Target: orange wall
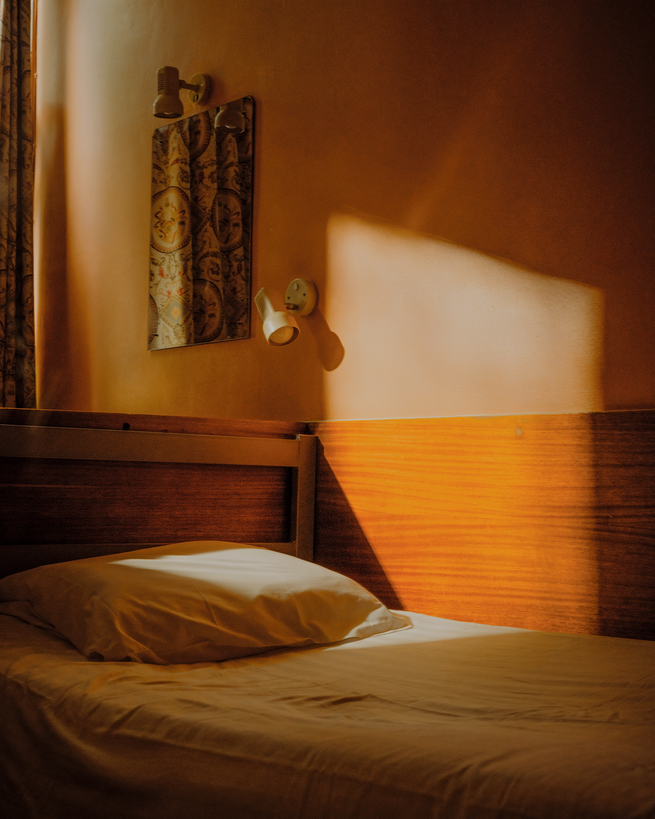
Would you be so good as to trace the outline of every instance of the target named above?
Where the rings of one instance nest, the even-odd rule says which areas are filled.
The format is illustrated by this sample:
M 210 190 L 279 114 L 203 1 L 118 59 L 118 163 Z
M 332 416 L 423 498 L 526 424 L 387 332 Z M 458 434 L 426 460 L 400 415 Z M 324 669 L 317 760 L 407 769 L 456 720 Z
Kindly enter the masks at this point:
M 652 3 L 633 0 L 507 0 L 491 3 L 484 0 L 157 0 L 39 0 L 37 210 L 39 405 L 49 408 L 285 419 L 550 412 L 655 406 L 655 312 L 653 164 L 655 137 L 653 106 Z M 253 293 L 264 283 L 282 290 L 297 275 L 313 278 L 320 288 L 319 313 L 302 322 L 301 339 L 289 348 L 271 349 L 264 343 L 256 313 L 250 340 L 157 352 L 146 352 L 150 153 L 156 68 L 175 64 L 184 79 L 199 71 L 211 74 L 216 84 L 209 106 L 250 93 L 257 103 L 256 184 Z

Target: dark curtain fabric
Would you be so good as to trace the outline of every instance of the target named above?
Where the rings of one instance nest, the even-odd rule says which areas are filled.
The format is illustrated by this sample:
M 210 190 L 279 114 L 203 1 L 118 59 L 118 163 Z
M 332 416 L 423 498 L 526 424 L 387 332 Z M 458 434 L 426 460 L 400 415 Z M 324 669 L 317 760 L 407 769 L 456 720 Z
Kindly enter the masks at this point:
M 35 383 L 33 254 L 33 155 L 30 52 L 31 22 L 31 0 L 0 0 L 2 15 L 0 54 L 2 77 L 0 108 L 0 405 L 7 407 L 32 407 L 36 406 Z

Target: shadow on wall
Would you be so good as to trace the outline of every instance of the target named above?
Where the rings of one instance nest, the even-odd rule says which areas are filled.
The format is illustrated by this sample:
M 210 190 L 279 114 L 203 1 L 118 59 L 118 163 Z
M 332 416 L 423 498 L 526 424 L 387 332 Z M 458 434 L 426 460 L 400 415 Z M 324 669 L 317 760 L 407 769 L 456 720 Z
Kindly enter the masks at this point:
M 655 638 L 655 511 L 652 504 L 655 493 L 655 412 L 618 412 L 590 415 L 589 422 L 593 451 L 592 457 L 595 495 L 595 544 L 598 579 L 598 633 L 618 636 Z
M 316 506 L 317 510 L 314 549 L 314 560 L 318 564 L 347 575 L 374 593 L 388 608 L 403 609 L 404 605 L 370 543 L 325 455 L 323 446 L 319 441 L 319 450 L 317 454 L 317 491 Z
M 345 349 L 338 335 L 331 330 L 319 303 L 311 315 L 307 316 L 305 320 L 307 326 L 314 339 L 318 356 L 324 370 L 330 372 L 338 368 L 341 364 L 345 355 Z
M 584 284 L 537 273 L 433 237 L 419 234 L 355 215 L 334 214 L 327 226 L 327 281 L 324 308 L 326 320 L 342 342 L 346 353 L 341 366 L 325 378 L 326 417 L 341 418 L 416 417 L 483 414 L 581 412 L 603 410 L 601 386 L 603 302 L 601 290 Z

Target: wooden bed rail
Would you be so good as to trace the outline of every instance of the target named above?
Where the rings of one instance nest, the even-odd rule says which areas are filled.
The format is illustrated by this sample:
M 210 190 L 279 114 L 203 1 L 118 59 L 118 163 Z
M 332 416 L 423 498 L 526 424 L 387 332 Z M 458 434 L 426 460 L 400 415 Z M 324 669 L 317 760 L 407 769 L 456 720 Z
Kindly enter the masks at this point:
M 184 463 L 297 467 L 299 462 L 300 441 L 313 436 L 298 436 L 294 439 L 234 437 L 215 435 L 126 431 L 30 426 L 13 426 L 0 424 L 0 452 L 3 457 L 20 457 L 86 460 L 105 460 L 160 463 Z

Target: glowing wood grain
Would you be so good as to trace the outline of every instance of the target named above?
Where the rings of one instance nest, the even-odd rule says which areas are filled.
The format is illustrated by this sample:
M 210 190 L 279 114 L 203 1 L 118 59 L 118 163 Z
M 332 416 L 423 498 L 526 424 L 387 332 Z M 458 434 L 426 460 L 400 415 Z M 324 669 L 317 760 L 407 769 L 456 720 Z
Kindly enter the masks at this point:
M 449 618 L 553 630 L 655 637 L 655 411 L 587 414 L 326 422 L 310 425 L 318 435 L 323 449 L 318 468 L 315 560 L 357 578 L 391 604 Z

